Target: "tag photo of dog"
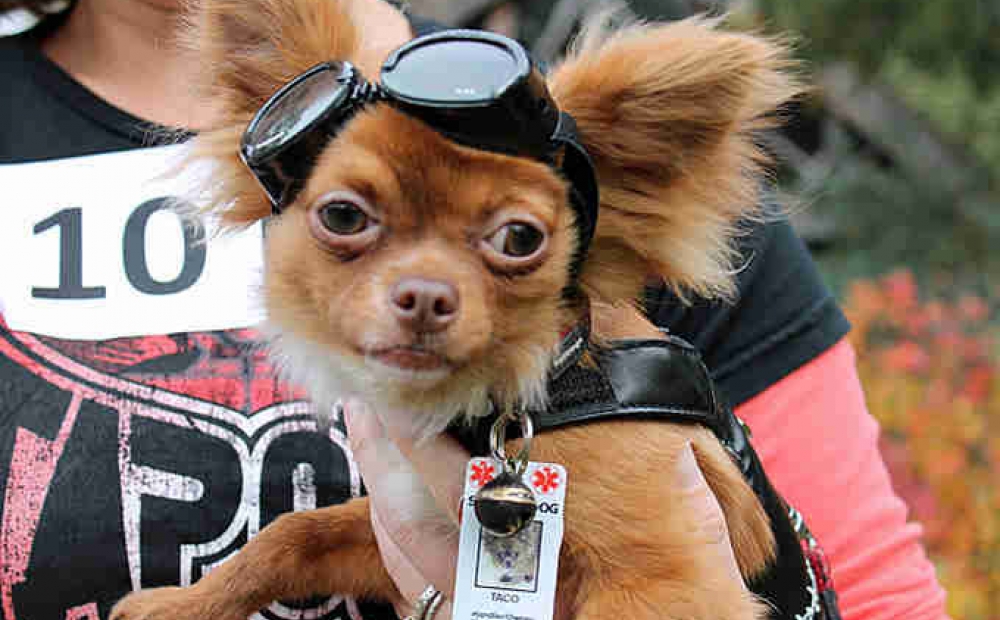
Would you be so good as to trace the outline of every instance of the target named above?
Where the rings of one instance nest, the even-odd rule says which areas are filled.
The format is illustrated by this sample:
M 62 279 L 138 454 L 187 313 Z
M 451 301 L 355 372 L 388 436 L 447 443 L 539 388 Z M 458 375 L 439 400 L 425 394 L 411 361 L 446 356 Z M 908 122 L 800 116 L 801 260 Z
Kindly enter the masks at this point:
M 269 148 L 263 139 L 249 156 L 245 141 L 249 124 L 277 93 L 334 87 L 363 76 L 348 96 L 367 97 L 383 62 L 366 56 L 350 0 L 195 0 L 190 38 L 208 71 L 204 88 L 222 110 L 215 127 L 192 138 L 193 160 L 210 160 L 216 172 L 204 192 L 211 215 L 235 230 L 267 219 L 265 301 L 270 350 L 290 380 L 304 387 L 323 412 L 347 394 L 361 396 L 374 412 L 407 411 L 414 436 L 427 436 L 513 408 L 546 409 L 548 373 L 563 334 L 583 321 L 590 325 L 593 346 L 660 335 L 643 319 L 637 301 L 652 277 L 686 299 L 727 299 L 734 294 L 735 238 L 757 217 L 766 158 L 756 136 L 780 123 L 782 106 L 802 92 L 786 47 L 768 38 L 723 30 L 711 19 L 627 26 L 611 32 L 587 27 L 567 58 L 545 76 L 533 71 L 525 81 L 543 117 L 549 105 L 573 121 L 572 136 L 592 163 L 601 202 L 588 212 L 585 184 L 569 166 L 573 145 L 538 154 L 549 138 L 489 120 L 456 125 L 398 94 L 361 105 L 313 137 L 310 155 L 252 168 Z M 769 518 L 733 459 L 709 428 L 644 419 L 618 419 L 555 429 L 535 436 L 530 459 L 563 464 L 577 482 L 567 495 L 555 618 L 766 619 L 769 607 L 706 558 L 694 522 L 671 486 L 657 483 L 689 442 L 724 512 L 740 570 L 747 581 L 764 572 L 776 556 Z M 363 599 L 389 600 L 397 593 L 376 547 L 367 497 L 341 504 L 282 516 L 255 536 L 241 551 L 191 586 L 138 591 L 115 606 L 113 620 L 243 619 L 272 602 L 332 592 Z M 484 544 L 484 579 L 514 588 L 534 577 L 521 546 Z M 643 481 L 640 497 L 623 487 L 622 480 Z M 291 116 L 272 137 L 300 129 Z M 405 84 L 415 92 L 424 86 L 417 80 Z
M 535 521 L 513 536 L 499 537 L 483 531 L 480 538 L 476 576 L 476 585 L 482 587 L 533 592 L 537 590 L 537 577 L 543 524 L 539 521 Z

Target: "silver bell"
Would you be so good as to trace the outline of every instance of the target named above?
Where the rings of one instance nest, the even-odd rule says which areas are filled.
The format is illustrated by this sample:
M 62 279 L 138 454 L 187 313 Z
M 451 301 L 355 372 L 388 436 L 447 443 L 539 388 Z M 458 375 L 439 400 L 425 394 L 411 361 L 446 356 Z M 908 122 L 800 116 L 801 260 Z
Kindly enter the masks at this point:
M 496 478 L 485 485 L 477 492 L 474 507 L 475 513 L 483 529 L 498 537 L 508 537 L 517 533 L 533 520 L 537 509 L 537 504 L 533 491 L 521 481 L 520 477 L 511 471 L 505 471 Z

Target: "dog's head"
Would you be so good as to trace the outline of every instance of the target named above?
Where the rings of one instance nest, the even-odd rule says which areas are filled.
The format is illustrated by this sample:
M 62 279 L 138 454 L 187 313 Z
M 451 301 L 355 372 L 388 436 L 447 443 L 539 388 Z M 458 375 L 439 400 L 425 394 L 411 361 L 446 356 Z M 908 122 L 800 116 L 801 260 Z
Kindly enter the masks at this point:
M 376 104 L 357 113 L 322 150 L 294 201 L 268 224 L 265 301 L 276 336 L 275 348 L 292 375 L 322 400 L 353 392 L 380 403 L 427 411 L 421 430 L 436 431 L 462 411 L 475 415 L 486 411 L 488 399 L 541 404 L 551 354 L 564 330 L 578 320 L 579 309 L 565 295 L 579 238 L 566 181 L 556 168 L 536 160 L 462 146 L 418 120 L 386 104 Z M 754 215 L 762 158 L 754 133 L 775 123 L 775 110 L 797 91 L 782 47 L 761 38 L 719 31 L 702 19 L 668 25 L 632 27 L 609 35 L 589 33 L 547 80 L 558 107 L 575 117 L 582 142 L 593 158 L 602 195 L 597 230 L 579 276 L 582 288 L 594 301 L 633 301 L 652 276 L 684 295 L 730 295 L 734 239 L 741 221 Z M 217 127 L 195 139 L 196 155 L 217 163 L 211 199 L 225 223 L 237 226 L 269 217 L 272 205 L 237 155 L 240 136 L 255 112 L 281 86 L 316 63 L 333 59 L 354 61 L 374 79 L 382 49 L 369 48 L 358 34 L 356 6 L 346 0 L 199 0 L 193 41 L 205 55 L 210 92 L 224 108 Z

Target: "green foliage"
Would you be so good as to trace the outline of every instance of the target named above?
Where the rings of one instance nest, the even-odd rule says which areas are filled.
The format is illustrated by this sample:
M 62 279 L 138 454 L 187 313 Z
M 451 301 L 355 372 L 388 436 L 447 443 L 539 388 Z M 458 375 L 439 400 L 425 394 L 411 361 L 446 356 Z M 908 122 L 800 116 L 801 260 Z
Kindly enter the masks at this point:
M 831 218 L 836 232 L 831 244 L 815 254 L 829 283 L 837 290 L 842 290 L 852 279 L 873 277 L 891 268 L 905 266 L 912 270 L 922 282 L 928 282 L 943 274 L 950 274 L 944 288 L 960 285 L 967 290 L 985 292 L 990 286 L 991 274 L 1000 273 L 1000 255 L 995 251 L 1000 235 L 1000 209 L 990 200 L 979 208 L 969 196 L 958 196 L 931 177 L 908 176 L 860 153 L 854 139 L 831 125 L 827 130 L 829 166 L 822 177 L 807 180 L 786 174 L 779 180 L 785 191 L 794 198 L 791 208 L 808 210 Z M 964 200 L 965 209 L 956 209 L 956 200 Z
M 850 61 L 871 77 L 881 79 L 942 132 L 951 142 L 968 147 L 992 172 L 994 180 L 1000 179 L 1000 70 L 1000 3 L 993 0 L 937 0 L 921 2 L 902 0 L 756 0 L 753 5 L 772 30 L 798 33 L 802 52 L 818 65 L 828 62 Z
M 896 55 L 907 59 L 912 65 L 932 74 L 946 74 L 956 66 L 960 66 L 976 89 L 985 90 L 1000 84 L 1000 74 L 996 69 L 1000 64 L 1000 4 L 992 0 L 807 0 L 756 0 L 756 6 L 777 30 L 802 32 L 806 35 L 806 52 L 813 58 L 820 61 L 849 58 L 870 72 L 878 72 L 887 56 Z
M 753 0 L 754 22 L 765 21 L 767 31 L 797 34 L 800 51 L 818 68 L 830 62 L 850 62 L 870 78 L 888 84 L 906 104 L 927 120 L 946 141 L 962 146 L 992 172 L 978 177 L 993 186 L 951 187 L 935 175 L 908 169 L 905 162 L 888 163 L 839 129 L 827 131 L 825 137 L 827 172 L 823 179 L 794 180 L 782 184 L 817 212 L 834 220 L 836 235 L 829 248 L 817 255 L 827 276 L 836 287 L 855 277 L 870 277 L 894 266 L 909 266 L 923 282 L 943 272 L 978 291 L 988 287 L 992 274 L 1000 273 L 1000 258 L 995 250 L 1000 242 L 1000 70 L 1000 3 L 995 0 Z
M 993 172 L 994 177 L 1000 179 L 1000 79 L 985 89 L 976 85 L 967 71 L 956 62 L 936 73 L 931 73 L 903 55 L 889 55 L 880 68 L 880 76 L 893 87 L 906 102 L 923 113 L 939 128 L 948 135 L 967 144 L 973 151 Z

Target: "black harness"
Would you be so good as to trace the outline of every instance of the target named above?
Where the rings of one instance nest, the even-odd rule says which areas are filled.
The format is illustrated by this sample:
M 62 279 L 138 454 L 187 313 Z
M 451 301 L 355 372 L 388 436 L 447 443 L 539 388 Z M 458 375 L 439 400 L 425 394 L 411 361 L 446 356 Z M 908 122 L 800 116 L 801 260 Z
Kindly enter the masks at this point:
M 549 407 L 543 412 L 530 412 L 536 432 L 568 425 L 622 417 L 655 419 L 702 424 L 710 429 L 732 456 L 767 512 L 777 544 L 776 563 L 749 585 L 752 591 L 771 604 L 774 618 L 794 620 L 840 620 L 838 605 L 827 563 L 818 544 L 807 528 L 801 516 L 782 499 L 770 483 L 749 440 L 749 430 L 716 396 L 712 380 L 696 349 L 684 340 L 668 335 L 663 339 L 615 341 L 610 347 L 599 347 L 590 342 L 587 326 L 582 324 L 564 337 L 549 376 Z M 474 454 L 489 454 L 488 432 L 492 419 L 484 419 L 478 426 L 452 429 L 452 433 Z M 593 363 L 583 363 L 585 352 Z

